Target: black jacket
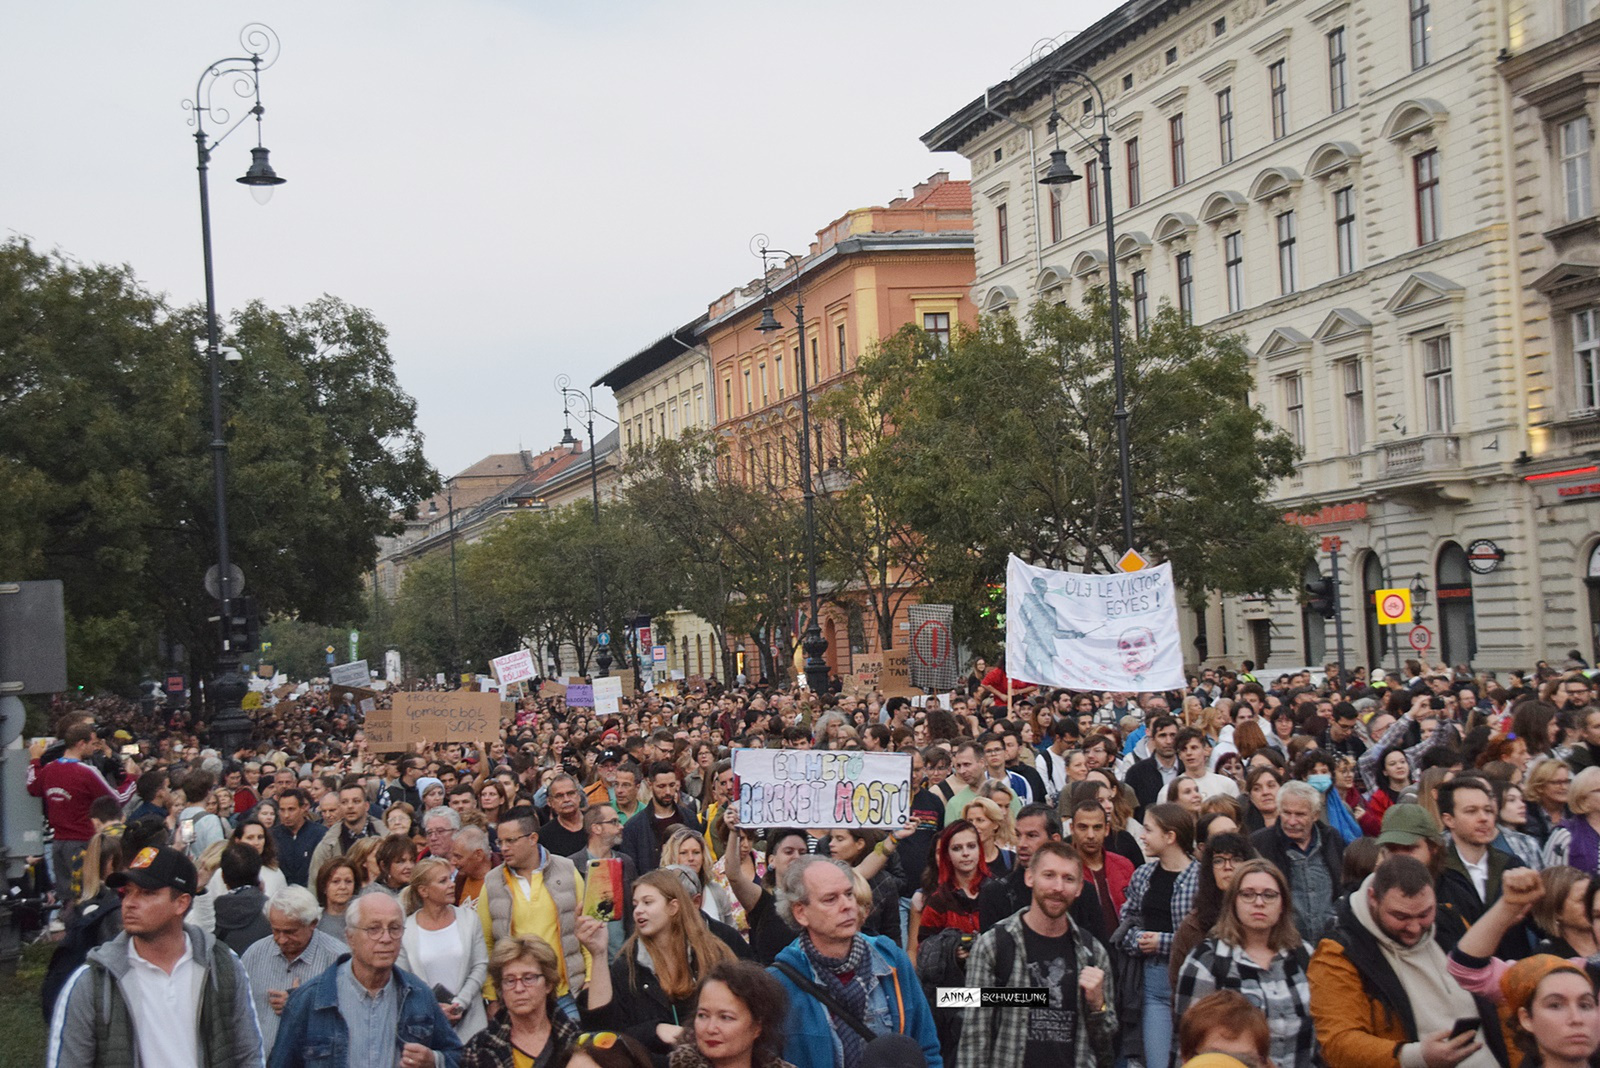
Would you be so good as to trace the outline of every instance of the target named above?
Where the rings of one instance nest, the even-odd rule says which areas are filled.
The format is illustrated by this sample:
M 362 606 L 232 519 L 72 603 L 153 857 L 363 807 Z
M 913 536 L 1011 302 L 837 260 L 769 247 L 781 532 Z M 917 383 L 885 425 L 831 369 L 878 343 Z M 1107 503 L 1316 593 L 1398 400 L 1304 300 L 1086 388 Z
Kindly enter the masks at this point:
M 271 927 L 264 914 L 267 898 L 263 891 L 254 886 L 231 891 L 217 898 L 215 905 L 215 937 L 241 956 L 254 942 L 271 936 Z
M 1479 919 L 1500 896 L 1502 876 L 1507 869 L 1519 866 L 1519 862 L 1509 854 L 1491 846 L 1488 850 L 1487 900 L 1481 900 L 1455 846 L 1451 844 L 1446 850 L 1444 864 L 1436 884 L 1437 916 L 1435 923 L 1435 938 L 1447 953 L 1454 949 L 1468 928 Z M 1501 940 L 1494 955 L 1509 960 L 1519 960 L 1531 954 L 1536 939 L 1526 920 L 1512 926 Z
M 661 841 L 656 837 L 652 802 L 646 808 L 630 818 L 624 826 L 618 850 L 631 858 L 639 875 L 653 871 L 660 866 Z M 680 805 L 678 811 L 683 824 L 691 829 L 697 827 L 697 817 L 691 808 Z
M 1135 763 L 1129 769 L 1124 781 L 1134 792 L 1140 804 L 1134 818 L 1142 820 L 1144 807 L 1159 802 L 1166 783 L 1160 765 L 1153 755 Z

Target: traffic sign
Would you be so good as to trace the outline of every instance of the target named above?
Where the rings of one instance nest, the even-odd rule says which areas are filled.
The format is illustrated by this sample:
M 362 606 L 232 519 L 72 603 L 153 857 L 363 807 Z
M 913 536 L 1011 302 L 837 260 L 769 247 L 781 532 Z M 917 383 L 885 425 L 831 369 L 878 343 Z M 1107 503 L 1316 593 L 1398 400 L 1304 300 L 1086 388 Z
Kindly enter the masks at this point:
M 1135 550 L 1130 549 L 1117 561 L 1117 566 L 1123 573 L 1132 573 L 1142 570 L 1148 566 L 1148 561 Z
M 1377 622 L 1382 625 L 1408 624 L 1413 622 L 1411 595 L 1409 588 L 1394 588 L 1376 590 L 1374 596 L 1377 613 Z
M 652 647 L 652 661 L 655 663 L 665 664 L 668 660 L 668 647 L 665 645 L 656 645 Z
M 1416 625 L 1410 631 L 1408 637 L 1409 642 L 1413 649 L 1420 653 L 1425 653 L 1432 645 L 1432 634 L 1428 627 L 1421 625 Z
M 597 645 L 603 648 L 609 646 L 611 640 L 609 632 L 601 631 L 597 638 Z

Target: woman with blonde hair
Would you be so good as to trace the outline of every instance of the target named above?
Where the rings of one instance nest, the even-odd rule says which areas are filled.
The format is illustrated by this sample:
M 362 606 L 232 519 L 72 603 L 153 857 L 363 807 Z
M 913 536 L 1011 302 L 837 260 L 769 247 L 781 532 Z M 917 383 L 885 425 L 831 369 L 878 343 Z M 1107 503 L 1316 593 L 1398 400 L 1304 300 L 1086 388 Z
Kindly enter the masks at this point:
M 724 877 L 714 870 L 712 859 L 701 834 L 691 827 L 680 825 L 673 828 L 662 846 L 660 866 L 681 865 L 688 867 L 698 875 L 702 889 L 702 910 L 713 919 L 745 930 L 749 926 L 742 910 L 734 899 Z
M 694 1018 L 698 985 L 714 966 L 735 959 L 731 950 L 709 930 L 676 872 L 658 869 L 640 876 L 633 886 L 634 930 L 608 969 L 596 965 L 587 986 L 577 997 L 583 1027 L 624 1033 L 641 1043 L 655 1056 L 664 1056 Z M 608 959 L 608 924 L 584 915 L 577 920 L 577 937 L 596 963 Z
M 983 860 L 988 872 L 1000 876 L 1010 871 L 1015 861 L 1014 851 L 1015 837 L 1010 809 L 986 797 L 977 797 L 968 802 L 962 811 L 961 818 L 970 823 L 979 834 Z
M 1591 876 L 1600 875 L 1600 767 L 1591 767 L 1581 770 L 1571 781 L 1569 806 L 1573 815 L 1552 830 L 1545 848 L 1544 857 L 1546 867 L 1570 865 Z
M 381 836 L 370 836 L 356 841 L 345 856 L 358 874 L 358 891 L 378 879 L 379 873 L 376 856 L 377 850 L 384 840 Z
M 1434 767 L 1424 770 L 1418 781 L 1416 798 L 1418 803 L 1434 820 L 1436 825 L 1443 826 L 1437 801 L 1437 792 L 1439 787 L 1454 777 L 1454 773 L 1450 768 Z
M 1545 845 L 1554 829 L 1573 814 L 1568 807 L 1574 775 L 1570 767 L 1563 761 L 1543 761 L 1528 771 L 1523 795 L 1528 803 L 1524 832 L 1539 841 L 1541 846 Z
M 416 863 L 400 901 L 407 915 L 397 966 L 420 977 L 434 991 L 451 995 L 447 1000 L 441 997 L 438 1007 L 450 1021 L 459 1037 L 465 1042 L 488 1024 L 481 992 L 488 967 L 488 956 L 479 918 L 475 907 L 454 905 L 454 873 L 448 861 L 431 856 Z
M 505 1012 L 468 1040 L 461 1054 L 460 1068 L 515 1068 L 523 1064 L 562 1065 L 579 1037 L 578 1026 L 556 1008 L 560 971 L 556 953 L 546 942 L 532 935 L 515 935 L 498 941 L 486 967 Z

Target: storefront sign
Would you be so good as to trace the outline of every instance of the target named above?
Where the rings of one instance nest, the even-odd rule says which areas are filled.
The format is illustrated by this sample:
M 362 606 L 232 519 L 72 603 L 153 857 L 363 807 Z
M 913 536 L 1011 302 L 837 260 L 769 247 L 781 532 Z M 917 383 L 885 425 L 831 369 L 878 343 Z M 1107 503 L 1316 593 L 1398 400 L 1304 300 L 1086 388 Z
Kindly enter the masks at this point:
M 1328 505 L 1313 513 L 1287 512 L 1282 516 L 1286 522 L 1308 528 L 1313 527 L 1362 521 L 1368 518 L 1369 510 L 1367 502 L 1359 501 L 1340 505 Z
M 1467 556 L 1470 569 L 1477 574 L 1488 574 L 1496 570 L 1505 557 L 1505 551 L 1492 541 L 1487 539 L 1479 539 L 1471 543 L 1467 549 Z

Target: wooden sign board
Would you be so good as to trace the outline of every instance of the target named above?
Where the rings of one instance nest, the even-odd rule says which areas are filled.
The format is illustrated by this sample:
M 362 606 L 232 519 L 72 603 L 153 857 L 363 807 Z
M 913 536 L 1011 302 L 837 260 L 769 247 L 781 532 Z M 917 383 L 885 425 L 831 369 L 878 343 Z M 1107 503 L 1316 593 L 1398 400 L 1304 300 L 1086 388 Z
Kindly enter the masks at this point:
M 541 683 L 538 696 L 545 699 L 564 698 L 567 692 L 567 684 L 551 680 L 546 680 Z
M 463 691 L 397 693 L 390 708 L 376 710 L 368 717 L 365 728 L 369 744 L 374 750 L 391 751 L 405 748 L 414 743 L 456 742 L 486 745 L 500 737 L 501 700 L 498 694 Z
M 879 677 L 879 687 L 885 697 L 904 696 L 908 697 L 918 695 L 921 690 L 911 685 L 909 665 L 909 648 L 887 649 L 882 655 L 882 667 Z

